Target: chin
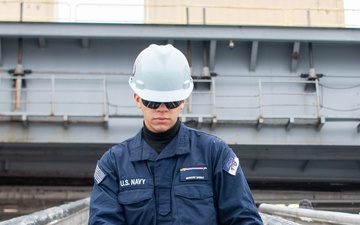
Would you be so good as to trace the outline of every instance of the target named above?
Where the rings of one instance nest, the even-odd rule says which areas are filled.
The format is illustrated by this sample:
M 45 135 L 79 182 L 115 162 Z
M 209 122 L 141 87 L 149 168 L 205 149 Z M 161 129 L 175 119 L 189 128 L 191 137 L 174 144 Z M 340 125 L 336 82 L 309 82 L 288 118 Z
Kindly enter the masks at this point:
M 154 130 L 157 134 L 158 133 L 164 132 L 170 129 L 170 126 L 166 125 L 156 125 L 158 126 L 154 126 Z

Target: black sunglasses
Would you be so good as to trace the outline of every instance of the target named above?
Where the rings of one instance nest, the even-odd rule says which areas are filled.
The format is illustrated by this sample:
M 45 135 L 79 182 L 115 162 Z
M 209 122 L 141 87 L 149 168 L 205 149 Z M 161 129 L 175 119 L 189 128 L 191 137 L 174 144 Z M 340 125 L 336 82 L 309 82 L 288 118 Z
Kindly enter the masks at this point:
M 161 103 L 162 102 L 153 102 L 142 99 L 142 103 L 148 108 L 152 109 L 156 109 L 160 107 Z M 164 105 L 169 109 L 173 109 L 179 107 L 181 105 L 182 101 L 176 101 L 172 102 L 164 102 Z

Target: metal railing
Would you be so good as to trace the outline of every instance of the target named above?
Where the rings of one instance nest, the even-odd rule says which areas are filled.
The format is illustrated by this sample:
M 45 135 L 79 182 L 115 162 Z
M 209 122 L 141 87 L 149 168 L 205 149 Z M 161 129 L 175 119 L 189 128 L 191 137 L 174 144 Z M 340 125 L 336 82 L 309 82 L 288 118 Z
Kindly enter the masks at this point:
M 320 104 L 320 100 L 319 87 L 318 80 L 296 81 L 283 81 L 285 80 L 277 81 L 269 81 L 259 80 L 259 92 L 260 90 L 259 99 L 259 113 L 260 117 L 264 117 L 265 109 L 267 107 L 273 107 L 280 108 L 280 111 L 283 111 L 285 107 L 292 107 L 305 109 L 306 107 L 311 109 L 309 113 L 311 117 L 321 118 Z M 269 92 L 270 91 L 264 91 L 264 84 L 284 84 L 288 87 L 286 91 L 277 91 L 277 90 Z M 275 98 L 279 95 L 282 100 L 289 103 L 284 103 L 278 102 L 270 104 L 264 102 L 265 97 Z M 295 84 L 295 85 L 301 88 L 300 90 L 296 91 L 288 91 L 289 88 L 288 85 Z M 304 90 L 305 85 L 310 85 L 314 86 L 313 91 L 308 92 Z M 304 101 L 304 98 L 308 98 L 309 96 L 311 100 L 310 102 Z M 297 117 L 301 117 L 303 116 L 297 115 L 292 115 Z
M 254 124 L 259 128 L 263 125 L 282 125 L 289 129 L 294 125 L 313 125 L 320 129 L 326 121 L 360 121 L 359 109 L 353 109 L 349 111 L 334 111 L 322 102 L 323 94 L 320 87 L 324 88 L 317 79 L 313 80 L 286 80 L 282 79 L 274 80 L 258 80 L 258 86 L 243 87 L 241 92 L 236 92 L 237 88 L 216 88 L 216 78 L 209 77 L 209 79 L 194 79 L 194 91 L 186 102 L 184 109 L 180 114 L 180 118 L 184 122 L 194 121 L 198 123 L 222 124 Z M 27 77 L 4 75 L 0 77 L 0 121 L 23 122 L 26 126 L 28 121 L 39 122 L 61 122 L 67 125 L 72 122 L 101 123 L 107 125 L 109 118 L 142 118 L 141 113 L 131 99 L 121 100 L 112 97 L 113 101 L 109 101 L 109 93 L 117 95 L 125 94 L 108 90 L 107 83 L 109 78 L 101 76 L 69 76 L 64 77 L 56 76 L 44 76 L 38 77 L 34 75 Z M 348 105 L 358 105 L 359 101 L 354 98 L 348 97 Z M 117 82 L 121 85 L 127 85 L 119 78 L 111 77 L 112 81 Z M 356 96 L 356 88 L 350 92 Z M 305 87 L 310 87 L 310 91 Z M 332 116 L 335 112 L 337 116 Z
M 0 121 L 19 121 L 26 123 L 31 120 L 39 122 L 63 122 L 66 124 L 69 122 L 107 122 L 108 116 L 108 103 L 106 79 L 103 77 L 85 77 L 73 76 L 61 77 L 52 75 L 52 76 L 37 77 L 5 76 L 0 75 Z
M 302 208 L 293 208 L 281 206 L 273 205 L 264 203 L 259 206 L 259 211 L 263 213 L 296 219 L 296 221 L 303 222 L 307 224 L 337 224 L 350 225 L 348 224 L 355 225 L 360 224 L 360 215 L 356 214 L 337 212 L 317 210 Z
M 223 113 L 228 119 L 231 115 L 235 115 L 239 118 L 245 118 L 251 115 L 253 120 L 268 118 L 311 118 L 316 119 L 321 117 L 320 106 L 320 94 L 317 80 L 312 81 L 292 80 L 265 80 L 259 79 L 258 84 L 258 88 L 255 86 L 248 91 L 245 91 L 246 94 L 240 93 L 216 93 L 218 105 L 215 106 L 219 118 Z M 306 85 L 311 85 L 314 87 L 312 91 L 304 91 Z

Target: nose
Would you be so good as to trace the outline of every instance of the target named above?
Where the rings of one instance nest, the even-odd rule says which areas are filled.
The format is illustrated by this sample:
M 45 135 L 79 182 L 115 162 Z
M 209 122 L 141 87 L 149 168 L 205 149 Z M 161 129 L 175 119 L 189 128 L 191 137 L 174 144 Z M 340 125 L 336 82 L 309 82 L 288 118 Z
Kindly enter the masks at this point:
M 163 111 L 168 110 L 164 103 L 161 103 L 159 107 L 156 109 L 159 110 Z

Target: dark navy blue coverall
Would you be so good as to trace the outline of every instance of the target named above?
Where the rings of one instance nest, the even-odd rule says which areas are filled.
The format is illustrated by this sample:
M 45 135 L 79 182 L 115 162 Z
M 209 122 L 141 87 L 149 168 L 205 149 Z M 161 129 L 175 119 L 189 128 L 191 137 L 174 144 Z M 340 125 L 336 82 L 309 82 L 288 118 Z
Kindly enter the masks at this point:
M 262 224 L 249 187 L 239 164 L 238 159 L 225 142 L 216 137 L 195 129 L 189 128 L 182 123 L 178 134 L 159 154 L 144 141 L 140 132 L 135 136 L 113 147 L 106 152 L 99 161 L 94 175 L 95 181 L 90 202 L 90 213 L 89 224 L 93 225 L 97 224 L 158 225 L 168 224 L 173 225 L 189 225 L 193 224 L 202 225 L 235 224 L 239 225 Z

